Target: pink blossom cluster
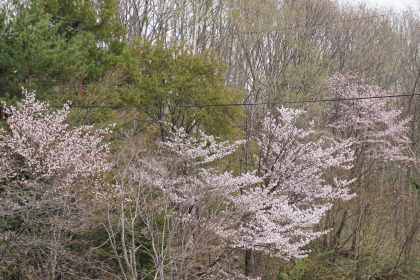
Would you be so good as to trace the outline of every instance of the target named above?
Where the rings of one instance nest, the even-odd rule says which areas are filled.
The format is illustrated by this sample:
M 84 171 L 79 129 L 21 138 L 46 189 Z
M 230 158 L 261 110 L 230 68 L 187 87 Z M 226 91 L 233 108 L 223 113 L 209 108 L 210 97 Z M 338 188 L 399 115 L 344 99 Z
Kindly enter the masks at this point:
M 331 168 L 352 168 L 353 154 L 350 141 L 337 142 L 329 135 L 317 135 L 311 123 L 308 129 L 299 128 L 297 121 L 304 111 L 284 108 L 280 108 L 277 117 L 268 114 L 264 120 L 261 134 L 255 139 L 260 151 L 258 161 L 258 167 L 255 172 L 234 176 L 232 172 L 222 171 L 208 164 L 231 154 L 244 141 L 239 141 L 232 144 L 225 142 L 217 143 L 214 137 L 200 132 L 198 137 L 187 135 L 181 128 L 175 132 L 172 140 L 163 144 L 177 154 L 177 159 L 184 168 L 172 179 L 169 187 L 165 190 L 176 203 L 198 205 L 200 201 L 207 201 L 209 196 L 219 198 L 221 209 L 216 213 L 220 216 L 213 225 L 214 231 L 222 237 L 229 246 L 246 249 L 255 249 L 285 258 L 305 256 L 306 251 L 302 247 L 327 231 L 314 232 L 313 228 L 331 206 L 331 202 L 336 199 L 348 200 L 354 196 L 346 187 L 354 181 L 327 176 Z
M 176 156 L 173 165 L 179 168 L 172 178 L 164 185 L 166 193 L 176 202 L 191 205 L 195 205 L 210 196 L 215 197 L 220 197 L 222 201 L 227 198 L 232 194 L 237 193 L 247 185 L 260 182 L 260 178 L 250 173 L 243 174 L 236 176 L 230 171 L 222 171 L 218 169 L 213 165 L 209 165 L 232 154 L 243 141 L 237 141 L 231 144 L 227 141 L 222 142 L 218 142 L 215 137 L 199 131 L 197 136 L 186 134 L 183 128 L 178 128 L 173 134 L 170 140 L 162 144 L 170 149 Z
M 28 185 L 36 181 L 50 182 L 61 188 L 71 187 L 76 184 L 80 186 L 84 180 L 93 178 L 106 171 L 111 167 L 107 159 L 109 152 L 108 144 L 103 143 L 104 136 L 109 133 L 109 129 L 95 129 L 91 126 L 84 126 L 73 128 L 64 123 L 69 113 L 69 104 L 64 105 L 62 109 L 51 112 L 48 103 L 36 100 L 34 92 L 23 91 L 24 99 L 15 106 L 6 107 L 10 116 L 7 120 L 8 130 L 0 129 L 0 170 L 0 181 L 12 181 Z
M 337 142 L 332 137 L 325 134 L 317 135 L 313 127 L 313 123 L 309 123 L 309 128 L 299 128 L 298 119 L 305 111 L 286 108 L 279 108 L 277 117 L 267 113 L 262 125 L 262 131 L 256 140 L 260 149 L 257 173 L 263 183 L 245 189 L 235 200 L 236 205 L 242 208 L 244 215 L 248 217 L 240 226 L 233 243 L 235 247 L 260 250 L 270 254 L 285 258 L 306 256 L 307 251 L 300 249 L 312 240 L 327 232 L 325 231 L 317 232 L 313 231 L 313 226 L 319 223 L 324 214 L 332 206 L 331 202 L 337 199 L 348 200 L 355 196 L 346 188 L 354 181 L 333 177 L 329 174 L 333 168 L 348 169 L 352 167 L 353 155 L 350 142 Z
M 353 147 L 357 152 L 362 154 L 368 159 L 378 159 L 386 162 L 391 161 L 413 161 L 413 158 L 407 156 L 406 149 L 410 141 L 407 135 L 410 118 L 403 118 L 401 109 L 397 109 L 390 99 L 382 98 L 375 99 L 363 99 L 348 101 L 336 102 L 330 105 L 327 109 L 327 115 L 331 121 L 330 127 L 340 136 L 344 139 L 348 139 L 354 143 Z M 371 85 L 367 81 L 356 74 L 335 74 L 328 79 L 331 97 L 338 98 L 350 98 L 377 97 L 389 95 L 389 93 L 379 86 Z

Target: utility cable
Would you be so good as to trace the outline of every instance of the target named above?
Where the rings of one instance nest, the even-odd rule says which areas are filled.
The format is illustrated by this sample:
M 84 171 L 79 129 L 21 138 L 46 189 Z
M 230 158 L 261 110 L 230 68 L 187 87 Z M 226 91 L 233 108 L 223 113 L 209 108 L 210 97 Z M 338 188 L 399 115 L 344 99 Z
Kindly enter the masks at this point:
M 420 96 L 420 94 L 402 94 L 398 95 L 371 96 L 364 97 L 344 98 L 315 99 L 311 100 L 282 101 L 276 102 L 243 103 L 238 103 L 216 104 L 198 104 L 170 105 L 166 105 L 167 107 L 174 108 L 193 108 L 216 107 L 235 107 L 239 106 L 243 107 L 248 106 L 258 106 L 267 105 L 265 106 L 288 104 L 314 103 L 329 102 L 334 102 L 353 101 L 364 100 L 379 99 L 392 98 L 409 97 Z M 93 106 L 74 105 L 70 105 L 70 107 L 75 108 L 83 108 L 87 109 L 91 108 L 114 109 L 142 108 L 158 108 L 163 107 L 158 105 L 117 105 L 113 106 L 109 105 L 98 106 L 92 105 Z M 54 107 L 62 107 L 60 106 L 51 106 Z

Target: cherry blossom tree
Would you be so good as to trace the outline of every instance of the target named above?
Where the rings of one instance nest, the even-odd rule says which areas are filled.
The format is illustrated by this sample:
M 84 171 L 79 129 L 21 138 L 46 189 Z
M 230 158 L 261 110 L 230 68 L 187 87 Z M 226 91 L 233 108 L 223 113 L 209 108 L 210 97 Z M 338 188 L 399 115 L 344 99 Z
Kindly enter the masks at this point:
M 306 256 L 307 252 L 303 247 L 327 231 L 314 232 L 314 227 L 336 199 L 348 200 L 353 197 L 347 187 L 352 181 L 329 175 L 332 169 L 350 169 L 353 156 L 349 141 L 336 142 L 329 134 L 316 132 L 313 124 L 299 124 L 303 110 L 280 108 L 277 116 L 268 114 L 262 125 L 262 132 L 255 140 L 259 151 L 255 171 L 240 175 L 233 170 L 235 151 L 244 141 L 230 143 L 199 131 L 187 134 L 183 128 L 174 128 L 171 136 L 151 151 L 137 143 L 131 145 L 132 149 L 118 158 L 113 178 L 121 191 L 115 200 L 111 200 L 111 209 L 106 226 L 115 255 L 123 261 L 119 266 L 128 280 L 145 274 L 154 274 L 155 279 L 176 279 L 212 277 L 229 277 L 233 279 L 251 279 L 252 275 L 243 276 L 239 273 L 230 271 L 223 275 L 223 263 L 233 249 L 258 250 L 274 256 L 285 258 Z M 136 256 L 141 252 L 146 252 L 153 261 L 154 270 L 147 272 L 136 270 Z M 121 214 L 112 218 L 112 209 L 116 209 Z M 144 239 L 148 240 L 148 247 L 143 246 Z M 122 251 L 116 244 L 123 246 Z
M 379 86 L 374 85 L 370 85 L 368 81 L 357 74 L 335 74 L 328 79 L 330 93 L 330 97 L 342 99 L 359 99 L 340 102 L 335 102 L 328 106 L 326 113 L 330 123 L 329 125 L 337 136 L 351 141 L 358 157 L 364 160 L 379 160 L 384 162 L 395 161 L 413 161 L 412 157 L 407 156 L 407 148 L 410 141 L 407 135 L 410 118 L 402 118 L 402 109 L 397 109 L 393 104 L 392 100 L 384 98 L 366 99 L 362 99 L 368 97 L 379 97 L 389 95 L 389 93 Z
M 7 123 L 10 133 L 0 130 L 1 139 L 0 146 L 2 153 L 1 164 L 2 172 L 0 179 L 4 181 L 14 181 L 17 177 L 20 184 L 29 184 L 33 181 L 48 180 L 54 179 L 54 185 L 62 187 L 70 187 L 81 180 L 93 177 L 108 170 L 110 166 L 106 159 L 108 152 L 108 144 L 102 144 L 103 137 L 108 133 L 107 129 L 95 129 L 91 126 L 84 126 L 76 128 L 71 128 L 64 123 L 69 113 L 69 104 L 64 105 L 63 109 L 51 113 L 47 102 L 37 101 L 33 92 L 24 91 L 25 99 L 15 107 L 8 108 L 9 117 Z
M 326 211 L 330 209 L 334 200 L 350 200 L 353 196 L 347 187 L 354 181 L 329 176 L 333 169 L 348 169 L 352 168 L 353 152 L 348 141 L 337 142 L 331 135 L 316 132 L 312 123 L 305 127 L 298 123 L 304 111 L 295 109 L 279 108 L 277 115 L 267 114 L 262 124 L 262 130 L 256 140 L 259 150 L 256 172 L 263 183 L 243 189 L 240 195 L 236 196 L 234 200 L 236 206 L 242 208 L 243 218 L 236 235 L 232 239 L 232 246 L 250 250 L 256 250 L 287 259 L 294 257 L 299 258 L 307 255 L 307 250 L 302 248 L 312 240 L 326 233 L 326 231 L 314 231 L 314 226 L 319 223 Z M 252 268 L 248 268 L 246 275 L 252 274 Z
M 88 219 L 84 219 L 86 210 L 94 200 L 103 198 L 108 193 L 101 178 L 111 167 L 107 159 L 109 152 L 108 144 L 103 144 L 103 139 L 109 133 L 108 129 L 95 129 L 91 126 L 71 127 L 64 123 L 69 113 L 68 103 L 61 110 L 51 111 L 48 103 L 36 100 L 35 92 L 23 91 L 24 99 L 15 106 L 5 107 L 10 116 L 7 120 L 7 129 L 0 129 L 0 181 L 1 185 L 0 208 L 0 220 L 2 224 L 0 250 L 2 257 L 0 261 L 0 271 L 13 265 L 27 263 L 23 268 L 38 267 L 35 272 L 21 272 L 28 275 L 32 273 L 43 279 L 55 279 L 66 271 L 70 272 L 70 264 L 81 265 L 80 260 L 64 248 L 73 243 L 73 237 Z
M 183 209 L 182 219 L 196 225 L 206 221 L 209 229 L 223 239 L 226 247 L 256 250 L 287 259 L 293 257 L 305 257 L 307 251 L 301 248 L 327 231 L 316 232 L 312 229 L 320 220 L 336 199 L 348 200 L 353 197 L 347 187 L 353 180 L 334 178 L 330 179 L 326 174 L 334 168 L 348 169 L 352 167 L 353 153 L 349 141 L 338 142 L 325 133 L 317 134 L 311 122 L 308 128 L 299 128 L 298 119 L 304 112 L 300 110 L 280 108 L 277 116 L 267 115 L 263 123 L 261 134 L 255 139 L 259 148 L 258 164 L 254 174 L 249 173 L 234 177 L 231 172 L 222 172 L 210 164 L 231 154 L 242 141 L 231 144 L 224 142 L 218 143 L 214 137 L 198 132 L 198 137 L 187 136 L 182 129 L 177 129 L 171 140 L 163 143 L 176 155 L 170 165 L 176 169 L 171 173 L 174 177 L 161 187 L 168 196 Z
M 368 246 L 368 240 L 364 240 L 364 235 L 377 235 L 377 231 L 398 227 L 395 225 L 388 225 L 383 220 L 384 216 L 394 216 L 393 220 L 398 221 L 397 214 L 399 209 L 389 209 L 388 214 L 377 215 L 373 209 L 377 208 L 387 212 L 388 208 L 382 206 L 387 203 L 392 205 L 402 197 L 394 197 L 388 203 L 389 195 L 386 193 L 399 193 L 401 188 L 400 184 L 392 174 L 396 167 L 398 167 L 398 177 L 403 177 L 405 167 L 419 160 L 414 157 L 409 149 L 410 140 L 408 136 L 410 117 L 403 117 L 402 109 L 398 107 L 395 100 L 388 98 L 380 98 L 391 94 L 389 92 L 377 85 L 373 85 L 359 74 L 335 74 L 328 79 L 330 94 L 331 98 L 346 99 L 342 101 L 331 103 L 326 109 L 326 114 L 331 131 L 339 138 L 353 142 L 352 147 L 355 151 L 355 161 L 351 173 L 356 180 L 352 187 L 357 194 L 357 198 L 352 203 L 342 206 L 341 215 L 333 211 L 332 216 L 339 218 L 337 230 L 331 237 L 331 246 L 348 249 L 353 252 L 355 260 L 354 274 L 356 279 L 362 279 L 363 269 L 363 262 L 375 263 L 379 256 L 366 256 L 363 252 L 361 244 Z M 340 240 L 343 233 L 347 233 L 348 236 Z M 380 242 L 370 246 L 380 246 Z M 331 216 L 329 220 L 335 220 Z M 370 232 L 374 228 L 375 232 Z

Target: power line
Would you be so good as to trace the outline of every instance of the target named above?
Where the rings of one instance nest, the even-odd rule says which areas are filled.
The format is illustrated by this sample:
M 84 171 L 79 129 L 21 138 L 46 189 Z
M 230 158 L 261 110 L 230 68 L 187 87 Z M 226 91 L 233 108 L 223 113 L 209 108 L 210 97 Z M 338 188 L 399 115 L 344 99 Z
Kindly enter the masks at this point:
M 243 107 L 252 106 L 260 106 L 265 105 L 269 106 L 273 105 L 292 104 L 311 103 L 332 102 L 355 101 L 361 100 L 380 99 L 390 98 L 409 97 L 420 96 L 420 94 L 402 94 L 398 95 L 371 96 L 366 97 L 344 98 L 316 99 L 312 100 L 287 101 L 271 102 L 249 103 L 238 103 L 216 104 L 195 104 L 173 105 L 167 105 L 168 107 L 175 108 L 193 108 L 216 107 L 235 107 L 239 106 Z M 96 106 L 70 105 L 70 107 L 75 108 L 88 109 L 93 108 L 112 109 L 145 108 L 158 108 L 162 106 L 157 105 L 138 105 L 104 106 Z M 54 107 L 61 107 L 59 106 L 51 106 Z

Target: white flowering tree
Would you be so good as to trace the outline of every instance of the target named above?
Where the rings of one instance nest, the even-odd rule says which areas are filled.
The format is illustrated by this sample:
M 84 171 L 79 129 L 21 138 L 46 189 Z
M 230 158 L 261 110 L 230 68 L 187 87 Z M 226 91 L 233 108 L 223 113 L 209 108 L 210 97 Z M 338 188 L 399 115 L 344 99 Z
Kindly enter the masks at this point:
M 69 113 L 69 106 L 65 105 L 61 110 L 50 111 L 48 103 L 36 100 L 35 93 L 24 91 L 24 99 L 15 106 L 4 107 L 10 117 L 7 120 L 7 129 L 0 129 L 0 226 L 0 255 L 0 272 L 11 267 L 27 262 L 28 265 L 19 265 L 23 268 L 38 267 L 34 272 L 20 272 L 26 274 L 34 273 L 42 279 L 46 275 L 54 279 L 63 272 L 70 263 L 78 263 L 64 247 L 71 245 L 73 237 L 83 225 L 84 210 L 103 192 L 101 177 L 111 167 L 107 160 L 109 147 L 101 142 L 109 130 L 98 130 L 90 126 L 72 127 L 64 123 Z
M 77 185 L 82 186 L 81 180 L 90 179 L 108 170 L 110 166 L 106 159 L 108 154 L 108 145 L 102 143 L 103 137 L 108 133 L 107 129 L 95 129 L 91 126 L 86 126 L 71 128 L 64 123 L 69 113 L 69 105 L 64 105 L 63 109 L 51 112 L 48 103 L 35 100 L 35 93 L 24 91 L 25 99 L 15 107 L 5 108 L 10 116 L 7 120 L 8 131 L 0 130 L 0 148 L 2 155 L 0 162 L 1 173 L 0 180 L 7 182 L 13 182 L 30 186 L 33 182 L 48 181 L 55 187 L 67 188 Z
M 354 251 L 355 259 L 355 279 L 363 279 L 364 263 L 371 263 L 374 270 L 384 270 L 388 269 L 380 266 L 389 263 L 379 258 L 387 259 L 391 253 L 385 250 L 366 256 L 361 248 L 365 246 L 379 246 L 384 240 L 379 241 L 364 239 L 368 235 L 382 236 L 379 231 L 387 232 L 391 228 L 398 228 L 398 224 L 404 221 L 397 216 L 400 211 L 404 212 L 401 207 L 383 207 L 387 204 L 396 205 L 394 201 L 405 200 L 404 196 L 411 197 L 408 183 L 404 184 L 404 173 L 411 164 L 420 161 L 410 152 L 409 124 L 411 118 L 403 114 L 402 108 L 398 106 L 396 100 L 382 97 L 393 94 L 381 87 L 373 84 L 359 74 L 335 74 L 328 79 L 330 97 L 344 100 L 332 103 L 325 109 L 330 129 L 338 138 L 351 142 L 355 155 L 354 167 L 351 171 L 352 175 L 356 180 L 352 187 L 357 194 L 357 198 L 353 202 L 342 207 L 343 211 L 332 215 L 334 223 L 338 224 L 337 231 L 331 235 L 330 246 Z M 394 193 L 396 197 L 393 197 L 389 202 L 389 193 Z M 404 203 L 416 205 L 414 200 Z M 376 208 L 382 211 L 370 210 Z M 392 217 L 390 222 L 386 217 Z M 390 246 L 386 249 L 396 249 Z M 398 174 L 399 179 L 393 174 Z M 378 242 L 373 244 L 368 242 Z
M 353 181 L 334 177 L 330 175 L 332 169 L 350 169 L 353 155 L 349 142 L 338 143 L 329 135 L 315 132 L 312 123 L 301 129 L 298 124 L 303 110 L 280 108 L 277 116 L 267 115 L 264 120 L 261 134 L 255 139 L 258 146 L 257 166 L 253 173 L 238 174 L 233 171 L 235 151 L 244 141 L 221 142 L 216 138 L 199 131 L 187 134 L 182 128 L 175 128 L 173 134 L 153 152 L 137 143 L 133 143 L 127 152 L 118 157 L 114 176 L 120 192 L 110 209 L 110 218 L 115 209 L 120 214 L 106 225 L 114 253 L 121 260 L 120 267 L 126 279 L 134 279 L 151 274 L 156 279 L 214 278 L 227 279 L 251 279 L 252 275 L 247 272 L 245 277 L 236 271 L 222 271 L 224 261 L 233 249 L 256 250 L 287 259 L 293 257 L 303 257 L 308 253 L 303 247 L 327 231 L 315 232 L 314 227 L 336 199 L 348 200 L 353 196 L 346 187 Z M 145 252 L 153 262 L 154 271 L 138 271 L 139 258 L 134 257 Z
M 327 176 L 333 168 L 350 169 L 354 154 L 350 147 L 350 142 L 344 141 L 339 143 L 330 136 L 316 133 L 311 123 L 308 128 L 299 128 L 298 122 L 303 110 L 280 108 L 277 116 L 267 115 L 264 120 L 261 134 L 256 139 L 259 150 L 257 169 L 253 172 L 234 177 L 231 172 L 223 172 L 210 164 L 233 153 L 235 149 L 242 141 L 231 144 L 224 142 L 218 143 L 214 137 L 199 133 L 198 137 L 187 135 L 182 129 L 178 129 L 170 140 L 164 143 L 176 156 L 169 160 L 172 177 L 162 182 L 161 189 L 178 205 L 177 212 L 181 215 L 184 226 L 191 225 L 190 237 L 181 239 L 189 241 L 180 247 L 191 246 L 197 233 L 197 224 L 211 232 L 213 237 L 222 238 L 224 242 L 217 245 L 241 249 L 262 251 L 271 255 L 286 258 L 306 256 L 307 251 L 301 248 L 327 231 L 315 232 L 314 227 L 337 199 L 347 200 L 353 197 L 347 186 L 353 181 Z M 252 276 L 248 269 L 245 276 Z
M 413 161 L 414 158 L 407 156 L 407 148 L 411 142 L 408 136 L 410 118 L 403 118 L 402 109 L 396 107 L 391 99 L 380 97 L 389 95 L 389 92 L 376 85 L 371 85 L 368 81 L 357 74 L 335 74 L 328 79 L 330 94 L 331 98 L 346 99 L 351 99 L 346 101 L 332 103 L 327 107 L 326 114 L 330 122 L 329 127 L 334 130 L 335 134 L 341 138 L 349 140 L 353 143 L 352 147 L 358 156 L 357 159 L 365 161 L 373 160 L 385 162 L 394 162 Z
M 348 169 L 352 167 L 353 153 L 349 141 L 337 142 L 329 135 L 325 133 L 320 134 L 315 132 L 313 123 L 307 124 L 305 129 L 299 126 L 300 117 L 305 111 L 296 109 L 280 108 L 277 115 L 267 114 L 262 124 L 262 131 L 256 139 L 259 150 L 256 172 L 262 183 L 242 190 L 241 194 L 236 196 L 234 204 L 243 209 L 244 219 L 237 230 L 237 234 L 232 240 L 232 246 L 247 249 L 248 254 L 254 250 L 262 251 L 274 256 L 288 259 L 292 257 L 306 257 L 307 251 L 303 247 L 316 238 L 327 232 L 325 231 L 314 232 L 314 226 L 319 223 L 326 211 L 330 209 L 334 200 L 350 200 L 353 196 L 347 187 L 353 181 L 329 176 L 333 169 Z M 253 271 L 251 260 L 247 260 L 246 275 L 251 275 Z

